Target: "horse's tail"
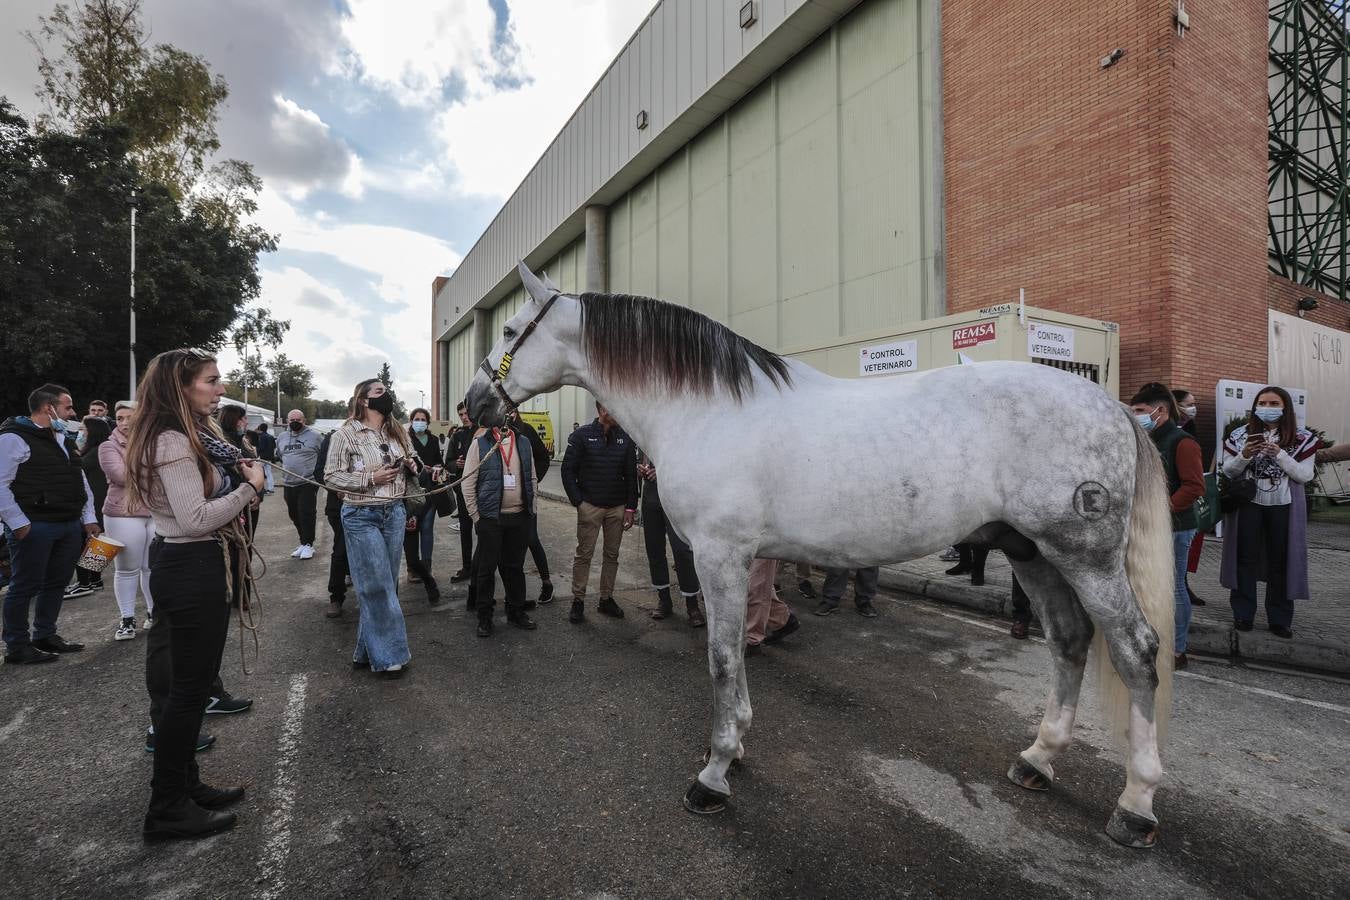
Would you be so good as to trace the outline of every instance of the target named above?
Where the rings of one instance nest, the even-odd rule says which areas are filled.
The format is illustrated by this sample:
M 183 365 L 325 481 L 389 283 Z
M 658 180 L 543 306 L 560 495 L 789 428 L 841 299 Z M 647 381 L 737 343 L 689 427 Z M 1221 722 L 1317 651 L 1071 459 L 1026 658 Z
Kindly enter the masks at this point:
M 1145 618 L 1157 634 L 1159 643 L 1156 657 L 1157 689 L 1155 693 L 1155 720 L 1160 744 L 1165 733 L 1171 709 L 1171 684 L 1173 667 L 1174 603 L 1174 563 L 1172 543 L 1172 526 L 1166 478 L 1160 457 L 1152 441 L 1131 417 L 1131 425 L 1136 437 L 1135 481 L 1126 551 L 1126 574 L 1135 598 Z M 1117 739 L 1122 739 L 1129 721 L 1130 697 L 1128 689 L 1112 664 L 1101 629 L 1097 628 L 1095 639 L 1100 699 Z

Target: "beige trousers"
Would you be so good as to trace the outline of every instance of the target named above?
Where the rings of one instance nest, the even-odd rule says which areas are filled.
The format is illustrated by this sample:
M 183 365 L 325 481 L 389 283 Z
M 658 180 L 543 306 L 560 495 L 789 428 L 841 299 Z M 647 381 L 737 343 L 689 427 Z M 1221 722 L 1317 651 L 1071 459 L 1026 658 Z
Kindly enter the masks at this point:
M 784 626 L 791 615 L 791 610 L 773 588 L 779 564 L 777 560 L 757 559 L 750 566 L 746 623 L 746 644 L 751 645 L 760 644 L 767 634 Z
M 572 579 L 572 592 L 574 599 L 584 599 L 587 592 L 592 560 L 598 536 L 603 532 L 602 566 L 599 593 L 600 599 L 612 598 L 618 567 L 620 547 L 623 534 L 624 506 L 601 508 L 582 501 L 577 510 L 577 547 L 574 559 Z

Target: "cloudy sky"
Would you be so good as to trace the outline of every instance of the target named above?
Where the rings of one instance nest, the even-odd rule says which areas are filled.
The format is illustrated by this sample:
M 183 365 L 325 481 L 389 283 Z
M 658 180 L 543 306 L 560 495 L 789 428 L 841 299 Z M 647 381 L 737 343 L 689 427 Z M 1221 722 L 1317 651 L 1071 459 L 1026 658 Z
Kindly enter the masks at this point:
M 451 272 L 653 5 L 655 0 L 143 0 L 144 18 L 151 38 L 200 55 L 229 82 L 230 95 L 219 125 L 223 157 L 248 160 L 265 181 L 260 223 L 280 237 L 280 250 L 263 258 L 263 305 L 293 324 L 283 350 L 315 371 L 319 397 L 344 400 L 357 380 L 375 375 L 381 361 L 390 361 L 399 395 L 412 406 L 430 389 L 430 283 L 434 276 Z M 55 0 L 5 0 L 4 24 L 0 26 L 0 90 L 29 118 L 37 111 L 35 54 L 21 34 L 52 9 Z

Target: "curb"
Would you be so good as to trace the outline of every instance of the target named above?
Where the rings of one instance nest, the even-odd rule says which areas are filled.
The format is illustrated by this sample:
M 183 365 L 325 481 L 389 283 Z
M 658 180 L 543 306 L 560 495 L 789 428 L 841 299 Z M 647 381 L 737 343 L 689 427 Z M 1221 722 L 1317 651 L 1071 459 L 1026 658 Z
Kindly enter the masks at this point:
M 1303 668 L 1338 674 L 1350 674 L 1350 648 L 1308 640 L 1284 640 L 1260 631 L 1238 632 L 1230 626 L 1193 622 L 1188 643 L 1189 649 L 1208 654 Z M 947 579 L 933 579 L 895 567 L 881 567 L 879 585 L 888 589 L 1011 619 L 1011 598 L 1008 586 L 990 585 L 979 587 Z
M 1302 668 L 1350 676 L 1350 648 L 1308 640 L 1284 640 L 1262 631 L 1238 632 L 1231 627 L 1193 621 L 1188 649 L 1207 654 Z M 879 587 L 1008 619 L 1012 618 L 1010 586 L 997 584 L 976 586 L 946 577 L 936 579 L 908 571 L 898 566 L 884 566 L 880 568 Z M 542 497 L 570 505 L 564 492 L 557 488 L 540 486 L 539 492 Z

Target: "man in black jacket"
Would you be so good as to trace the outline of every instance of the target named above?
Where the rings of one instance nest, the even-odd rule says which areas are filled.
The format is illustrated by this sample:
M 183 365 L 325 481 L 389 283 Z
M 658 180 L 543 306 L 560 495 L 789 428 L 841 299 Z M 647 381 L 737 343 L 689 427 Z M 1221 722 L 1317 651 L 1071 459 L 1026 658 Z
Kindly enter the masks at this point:
M 474 424 L 467 415 L 465 403 L 459 402 L 456 407 L 462 425 L 452 432 L 447 441 L 445 467 L 449 470 L 451 479 L 457 481 L 463 476 L 464 461 L 476 429 Z M 455 486 L 454 491 L 457 508 L 462 557 L 462 566 L 451 578 L 452 583 L 458 583 L 471 579 L 473 548 L 473 523 L 466 507 L 461 487 Z
M 0 517 L 8 533 L 13 577 L 3 604 L 3 635 L 6 664 L 40 663 L 56 659 L 56 654 L 81 651 L 84 645 L 64 640 L 56 630 L 65 590 L 83 550 L 86 537 L 100 534 L 93 495 L 80 464 L 74 443 L 66 434 L 66 422 L 75 415 L 69 390 L 50 383 L 34 390 L 29 398 L 29 416 L 13 417 L 0 426 Z M 34 610 L 31 634 L 29 623 L 30 605 Z
M 578 544 L 574 561 L 572 584 L 573 601 L 568 621 L 578 623 L 584 620 L 584 603 L 597 536 L 603 531 L 603 551 L 598 610 L 605 615 L 622 618 L 624 614 L 613 598 L 622 534 L 633 526 L 638 498 L 638 480 L 636 470 L 636 449 L 632 441 L 609 414 L 607 409 L 597 402 L 597 420 L 571 433 L 562 467 L 562 482 L 569 499 L 578 512 L 577 536 Z

